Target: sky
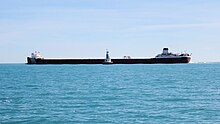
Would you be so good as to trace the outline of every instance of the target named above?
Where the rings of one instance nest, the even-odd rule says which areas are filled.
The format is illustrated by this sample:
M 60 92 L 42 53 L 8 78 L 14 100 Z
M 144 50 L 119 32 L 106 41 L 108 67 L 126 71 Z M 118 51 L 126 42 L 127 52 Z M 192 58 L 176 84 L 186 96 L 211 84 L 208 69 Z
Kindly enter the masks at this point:
M 26 56 L 30 56 L 31 52 L 40 51 L 44 58 L 104 58 L 106 49 L 110 51 L 111 58 L 117 57 L 122 57 L 126 55 L 133 57 L 152 57 L 162 52 L 163 47 L 168 47 L 174 53 L 178 53 L 185 52 L 192 53 L 192 62 L 220 62 L 220 0 L 40 0 L 0 0 L 0 63 L 26 63 Z

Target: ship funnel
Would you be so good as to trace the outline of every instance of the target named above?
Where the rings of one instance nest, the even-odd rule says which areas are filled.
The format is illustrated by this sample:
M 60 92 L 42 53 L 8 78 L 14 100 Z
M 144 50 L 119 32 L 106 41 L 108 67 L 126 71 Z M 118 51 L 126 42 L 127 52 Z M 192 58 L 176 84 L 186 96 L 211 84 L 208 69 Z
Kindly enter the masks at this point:
M 168 51 L 169 49 L 168 48 L 163 48 L 163 53 L 161 53 L 166 55 L 170 52 Z

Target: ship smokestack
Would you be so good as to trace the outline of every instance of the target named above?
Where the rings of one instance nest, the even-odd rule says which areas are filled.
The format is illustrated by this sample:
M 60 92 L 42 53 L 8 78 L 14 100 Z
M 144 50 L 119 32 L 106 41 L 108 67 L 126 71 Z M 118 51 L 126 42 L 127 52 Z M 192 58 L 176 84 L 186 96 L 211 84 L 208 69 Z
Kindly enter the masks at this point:
M 167 55 L 169 53 L 169 49 L 167 48 L 163 48 L 163 53 L 161 54 Z

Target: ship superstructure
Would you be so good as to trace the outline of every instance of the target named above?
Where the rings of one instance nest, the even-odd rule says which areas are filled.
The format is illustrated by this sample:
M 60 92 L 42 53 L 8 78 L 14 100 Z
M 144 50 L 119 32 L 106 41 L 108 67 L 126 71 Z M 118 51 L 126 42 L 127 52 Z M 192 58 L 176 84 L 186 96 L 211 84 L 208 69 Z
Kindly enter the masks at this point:
M 178 53 L 176 54 L 170 53 L 168 48 L 164 48 L 162 53 L 157 55 L 155 58 L 176 58 L 185 57 L 189 57 L 190 59 L 191 55 L 187 53 L 183 53 L 179 54 Z

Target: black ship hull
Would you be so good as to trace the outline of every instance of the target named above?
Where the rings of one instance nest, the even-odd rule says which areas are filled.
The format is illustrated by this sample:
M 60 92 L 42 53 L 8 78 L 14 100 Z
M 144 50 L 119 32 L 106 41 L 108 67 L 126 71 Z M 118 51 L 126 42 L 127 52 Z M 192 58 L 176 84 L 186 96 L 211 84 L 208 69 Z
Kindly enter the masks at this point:
M 140 59 L 111 59 L 112 62 L 110 63 L 104 63 L 104 60 L 106 59 L 38 59 L 27 57 L 27 64 L 167 64 L 184 63 L 189 63 L 191 58 L 190 57 L 186 57 L 168 58 L 158 58 Z

